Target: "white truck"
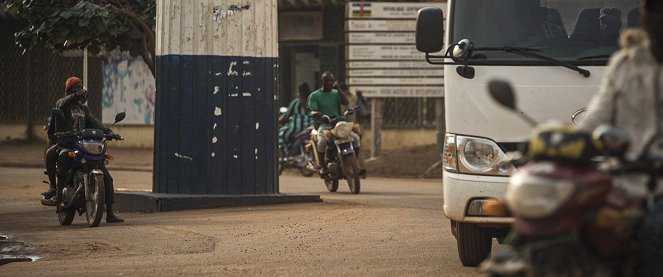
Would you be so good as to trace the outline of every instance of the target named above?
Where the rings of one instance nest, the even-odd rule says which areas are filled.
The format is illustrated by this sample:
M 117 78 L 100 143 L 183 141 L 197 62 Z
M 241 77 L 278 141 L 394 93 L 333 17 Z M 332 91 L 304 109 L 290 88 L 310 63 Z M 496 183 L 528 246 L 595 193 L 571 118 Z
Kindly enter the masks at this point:
M 502 238 L 507 232 L 512 219 L 507 217 L 491 217 L 482 210 L 484 202 L 504 196 L 508 178 L 513 169 L 506 161 L 508 152 L 520 149 L 532 129 L 518 116 L 497 105 L 487 94 L 487 81 L 498 78 L 510 81 L 515 88 L 521 109 L 538 123 L 552 119 L 570 121 L 573 114 L 582 110 L 597 91 L 609 58 L 618 48 L 618 37 L 624 29 L 639 26 L 638 0 L 448 0 L 446 28 L 443 23 L 444 15 L 442 9 L 433 7 L 421 9 L 418 14 L 416 40 L 418 51 L 425 52 L 428 63 L 444 65 L 445 107 L 446 130 L 443 159 L 443 184 L 444 214 L 450 219 L 452 232 L 457 241 L 459 258 L 464 266 L 476 266 L 491 253 L 492 238 Z M 434 55 L 441 50 L 444 55 Z

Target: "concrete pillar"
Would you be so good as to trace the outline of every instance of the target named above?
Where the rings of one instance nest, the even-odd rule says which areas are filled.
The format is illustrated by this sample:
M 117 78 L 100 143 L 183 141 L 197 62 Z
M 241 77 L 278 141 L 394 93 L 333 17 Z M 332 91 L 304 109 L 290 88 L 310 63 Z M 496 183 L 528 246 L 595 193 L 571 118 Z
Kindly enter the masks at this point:
M 175 194 L 223 194 L 227 195 L 272 194 L 279 192 L 276 164 L 277 142 L 276 135 L 278 51 L 277 22 L 277 0 L 187 0 L 163 0 L 157 2 L 156 87 L 155 132 L 153 192 Z

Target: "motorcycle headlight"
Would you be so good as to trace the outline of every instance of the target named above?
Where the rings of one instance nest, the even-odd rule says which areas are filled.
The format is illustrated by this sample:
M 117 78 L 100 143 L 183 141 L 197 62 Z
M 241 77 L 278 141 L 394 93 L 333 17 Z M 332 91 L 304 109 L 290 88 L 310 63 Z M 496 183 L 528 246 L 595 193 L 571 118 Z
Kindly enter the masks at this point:
M 509 207 L 515 215 L 531 218 L 540 218 L 548 216 L 556 212 L 559 207 L 569 200 L 573 192 L 575 184 L 570 181 L 561 181 L 558 179 L 551 179 L 544 177 L 532 175 L 525 171 L 521 171 L 512 176 L 506 192 L 506 200 Z
M 104 152 L 105 148 L 105 144 L 101 142 L 83 142 L 82 144 L 84 149 L 86 153 L 88 153 L 92 155 L 98 155 Z
M 332 129 L 332 133 L 335 137 L 340 138 L 346 138 L 350 136 L 352 129 L 352 123 L 348 122 L 340 122 Z
M 458 171 L 462 173 L 493 175 L 499 175 L 506 176 L 510 174 L 513 169 L 506 155 L 495 142 L 487 139 L 457 135 L 455 137 L 456 146 L 455 150 L 457 157 Z M 450 139 L 447 135 L 447 145 Z

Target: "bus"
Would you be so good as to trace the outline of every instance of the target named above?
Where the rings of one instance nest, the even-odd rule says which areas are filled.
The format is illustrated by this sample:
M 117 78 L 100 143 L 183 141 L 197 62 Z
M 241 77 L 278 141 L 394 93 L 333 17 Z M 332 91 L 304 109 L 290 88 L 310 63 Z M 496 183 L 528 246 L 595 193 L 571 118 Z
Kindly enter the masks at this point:
M 508 231 L 512 218 L 491 216 L 482 209 L 485 202 L 504 198 L 509 174 L 515 169 L 507 161 L 507 153 L 520 149 L 532 130 L 529 124 L 516 114 L 501 107 L 490 98 L 486 84 L 493 79 L 507 80 L 514 86 L 521 110 L 540 123 L 553 119 L 570 122 L 572 115 L 581 113 L 598 89 L 610 56 L 619 49 L 619 36 L 625 29 L 639 27 L 638 0 L 448 0 L 446 16 L 439 7 L 422 8 L 417 16 L 416 44 L 418 51 L 425 52 L 428 63 L 444 66 L 444 91 L 446 131 L 444 139 L 443 166 L 443 202 L 444 213 L 451 223 L 451 230 L 457 241 L 457 249 L 461 263 L 466 266 L 476 266 L 490 254 L 493 238 L 502 239 Z

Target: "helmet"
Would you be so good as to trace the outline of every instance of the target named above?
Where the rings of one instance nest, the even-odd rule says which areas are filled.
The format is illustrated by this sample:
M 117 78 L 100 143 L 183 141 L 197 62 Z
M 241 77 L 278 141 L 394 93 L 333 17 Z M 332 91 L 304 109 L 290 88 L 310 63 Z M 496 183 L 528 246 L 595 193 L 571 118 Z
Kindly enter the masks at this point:
M 581 163 L 587 162 L 594 156 L 598 154 L 597 144 L 592 139 L 592 135 L 571 125 L 556 123 L 547 123 L 538 126 L 534 129 L 530 138 L 528 150 L 528 154 L 534 159 L 549 160 L 562 160 Z
M 81 83 L 82 85 L 82 81 L 80 78 L 71 76 L 67 79 L 65 87 L 65 92 L 68 94 L 71 87 L 75 85 L 76 84 Z

